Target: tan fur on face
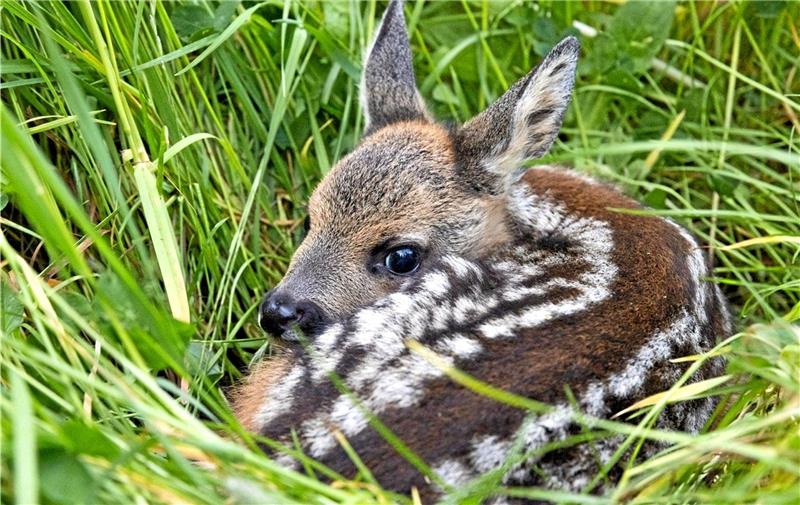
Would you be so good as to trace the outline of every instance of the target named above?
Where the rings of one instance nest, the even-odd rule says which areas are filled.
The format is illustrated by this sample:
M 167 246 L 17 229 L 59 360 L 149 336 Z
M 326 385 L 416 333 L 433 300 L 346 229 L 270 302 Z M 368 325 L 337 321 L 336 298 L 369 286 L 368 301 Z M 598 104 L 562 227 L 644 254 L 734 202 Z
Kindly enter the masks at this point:
M 508 228 L 508 220 L 507 211 L 504 198 L 499 198 L 487 198 L 482 200 L 482 205 L 485 212 L 485 219 L 483 223 L 483 230 L 480 234 L 480 239 L 477 245 L 474 258 L 488 256 L 508 242 L 511 238 L 511 234 Z
M 475 259 L 507 239 L 504 229 L 505 216 L 501 200 L 473 192 L 465 183 L 456 163 L 450 132 L 440 125 L 418 121 L 407 121 L 388 126 L 367 137 L 353 152 L 338 163 L 315 190 L 309 202 L 310 232 L 294 256 L 288 272 L 279 287 L 295 298 L 314 302 L 332 319 L 343 317 L 357 308 L 397 290 L 404 279 L 375 270 L 377 248 L 389 242 L 393 245 L 416 245 L 424 251 L 422 266 L 445 253 Z

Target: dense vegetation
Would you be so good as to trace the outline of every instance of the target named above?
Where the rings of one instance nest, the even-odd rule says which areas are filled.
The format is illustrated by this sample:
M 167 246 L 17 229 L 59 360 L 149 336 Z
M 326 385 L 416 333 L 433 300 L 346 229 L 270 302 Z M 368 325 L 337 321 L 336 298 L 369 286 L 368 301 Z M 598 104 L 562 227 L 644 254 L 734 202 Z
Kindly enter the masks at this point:
M 362 503 L 412 500 L 383 493 L 365 471 L 357 481 L 344 481 L 309 462 L 305 474 L 286 471 L 266 458 L 232 418 L 223 395 L 251 361 L 270 351 L 253 315 L 262 294 L 279 279 L 301 237 L 307 195 L 335 161 L 356 143 L 362 126 L 357 96 L 361 57 L 384 5 L 373 2 L 94 2 L 58 3 L 5 0 L 0 7 L 2 46 L 2 183 L 0 187 L 2 331 L 2 502 L 217 503 L 223 502 Z M 669 441 L 672 446 L 650 461 L 632 462 L 613 496 L 568 495 L 537 489 L 503 489 L 491 475 L 451 498 L 506 493 L 580 503 L 796 503 L 800 481 L 800 190 L 800 4 L 773 2 L 675 3 L 411 2 L 406 6 L 420 90 L 441 119 L 463 121 L 489 104 L 563 35 L 577 33 L 584 44 L 578 84 L 563 132 L 549 159 L 614 182 L 661 214 L 675 218 L 703 239 L 717 265 L 713 277 L 729 297 L 741 331 L 714 350 L 728 358 L 728 375 L 703 389 L 672 388 L 673 400 L 699 394 L 718 394 L 721 403 L 707 432 L 697 437 L 648 430 L 654 414 L 635 417 L 639 430 L 608 422 L 591 433 L 623 432 L 633 445 L 644 436 Z M 662 397 L 644 410 L 663 408 Z

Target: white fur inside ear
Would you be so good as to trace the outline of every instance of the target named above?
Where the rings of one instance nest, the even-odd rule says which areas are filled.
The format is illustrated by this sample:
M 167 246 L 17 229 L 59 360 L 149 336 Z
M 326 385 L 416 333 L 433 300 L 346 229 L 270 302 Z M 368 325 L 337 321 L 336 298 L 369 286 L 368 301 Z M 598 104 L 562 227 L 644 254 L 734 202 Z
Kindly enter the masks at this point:
M 510 138 L 505 149 L 494 157 L 488 165 L 495 172 L 505 174 L 513 173 L 525 160 L 541 157 L 548 151 L 559 131 L 564 113 L 569 103 L 574 85 L 575 73 L 579 51 L 579 42 L 573 37 L 568 37 L 555 46 L 536 69 L 531 72 L 515 106 L 509 131 Z

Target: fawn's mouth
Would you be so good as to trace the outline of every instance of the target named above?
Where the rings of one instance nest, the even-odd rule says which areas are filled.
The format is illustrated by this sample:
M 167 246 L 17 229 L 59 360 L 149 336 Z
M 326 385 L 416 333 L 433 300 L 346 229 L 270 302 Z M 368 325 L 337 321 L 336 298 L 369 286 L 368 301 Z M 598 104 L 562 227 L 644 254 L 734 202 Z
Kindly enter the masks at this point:
M 330 323 L 318 322 L 318 323 L 302 328 L 296 325 L 290 327 L 279 332 L 271 333 L 274 337 L 286 342 L 297 343 L 308 342 L 326 330 Z
M 307 334 L 298 328 L 291 328 L 283 331 L 279 336 L 279 338 L 285 341 L 292 342 L 299 342 L 307 339 L 308 338 Z

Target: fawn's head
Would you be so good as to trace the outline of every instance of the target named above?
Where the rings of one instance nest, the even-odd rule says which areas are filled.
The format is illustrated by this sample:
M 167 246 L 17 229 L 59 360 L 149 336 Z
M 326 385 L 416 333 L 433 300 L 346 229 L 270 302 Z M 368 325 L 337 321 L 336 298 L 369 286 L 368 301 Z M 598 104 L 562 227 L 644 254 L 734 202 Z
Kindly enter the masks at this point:
M 524 161 L 544 155 L 556 137 L 573 88 L 579 45 L 575 38 L 566 38 L 553 48 L 543 61 L 483 112 L 460 127 L 449 128 L 432 121 L 416 86 L 411 54 L 400 0 L 388 6 L 365 62 L 361 86 L 361 102 L 367 124 L 361 143 L 334 167 L 309 198 L 309 232 L 292 259 L 289 270 L 277 287 L 268 293 L 260 309 L 260 324 L 269 332 L 292 340 L 299 329 L 307 335 L 398 289 L 445 254 L 475 259 L 490 253 L 508 238 L 505 196 L 507 188 L 519 177 Z

